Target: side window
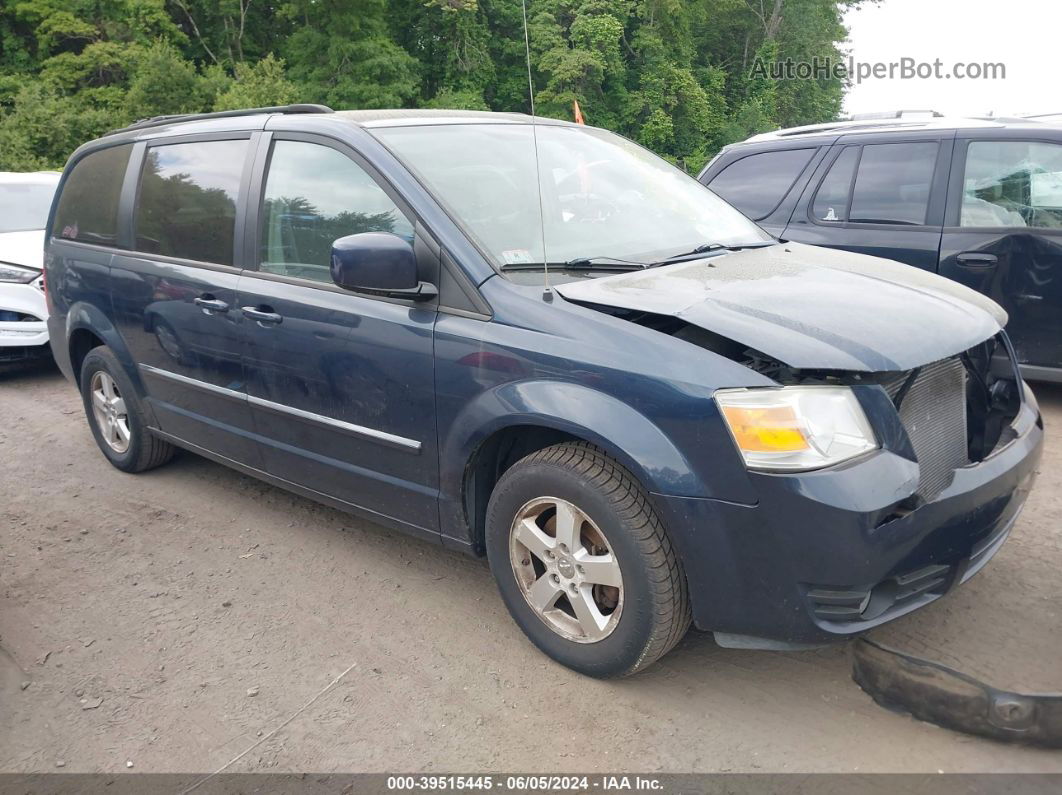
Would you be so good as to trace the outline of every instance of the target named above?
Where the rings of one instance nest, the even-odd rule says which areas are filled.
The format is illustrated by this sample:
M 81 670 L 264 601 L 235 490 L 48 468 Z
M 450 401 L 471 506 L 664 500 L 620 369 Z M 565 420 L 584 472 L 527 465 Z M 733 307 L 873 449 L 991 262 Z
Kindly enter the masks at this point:
M 1062 145 L 1040 142 L 1000 141 L 976 141 L 969 144 L 964 176 L 961 218 L 960 223 L 962 227 L 1030 227 L 1054 229 L 1062 228 Z
M 119 197 L 132 146 L 122 145 L 95 151 L 81 158 L 67 177 L 60 195 L 51 234 L 62 239 L 112 246 L 116 245 L 117 239 Z
M 753 154 L 740 159 L 726 167 L 708 184 L 712 190 L 751 219 L 758 220 L 767 216 L 779 205 L 815 153 L 816 149 L 794 149 Z
M 135 238 L 137 251 L 232 266 L 234 258 L 233 242 L 238 191 L 248 145 L 248 140 L 227 140 L 159 145 L 148 148 L 143 166 L 135 217 Z
M 305 142 L 281 140 L 274 142 L 263 196 L 260 270 L 264 272 L 331 283 L 330 262 L 332 242 L 343 236 L 365 232 L 391 232 L 413 242 L 413 226 L 377 183 L 349 157 L 328 146 Z
M 937 158 L 938 144 L 934 142 L 920 143 L 877 144 L 864 146 L 859 163 L 848 220 L 853 223 L 881 223 L 911 225 L 923 225 L 926 220 L 933 176 Z
M 938 148 L 937 142 L 920 143 L 873 144 L 860 147 L 848 146 L 836 160 L 820 186 L 813 204 L 813 215 L 818 221 L 914 225 L 925 224 Z M 851 179 L 855 167 L 857 171 L 853 189 Z
M 817 220 L 827 222 L 842 222 L 847 220 L 848 203 L 853 173 L 859 152 L 859 147 L 846 147 L 834 161 L 817 190 L 812 210 L 814 216 Z

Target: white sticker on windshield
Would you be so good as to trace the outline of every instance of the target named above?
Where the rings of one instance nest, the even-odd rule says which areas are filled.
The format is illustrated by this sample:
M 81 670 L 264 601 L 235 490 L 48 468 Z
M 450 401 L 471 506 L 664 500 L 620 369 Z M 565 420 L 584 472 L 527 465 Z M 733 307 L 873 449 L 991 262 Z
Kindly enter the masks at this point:
M 502 252 L 502 258 L 506 264 L 527 264 L 533 262 L 530 252 L 524 249 L 516 249 L 514 250 L 507 250 Z

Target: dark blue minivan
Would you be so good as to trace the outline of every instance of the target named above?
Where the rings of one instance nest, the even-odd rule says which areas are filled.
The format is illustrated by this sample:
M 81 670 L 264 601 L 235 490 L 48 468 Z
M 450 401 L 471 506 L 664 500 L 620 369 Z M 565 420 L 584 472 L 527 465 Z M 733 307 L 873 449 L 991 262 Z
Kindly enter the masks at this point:
M 534 644 L 561 663 L 592 676 L 630 675 L 667 653 L 693 622 L 728 647 L 795 648 L 848 638 L 930 603 L 977 572 L 1004 543 L 1032 484 L 1042 444 L 1042 423 L 1034 397 L 1020 378 L 1000 306 L 958 283 L 884 259 L 778 241 L 694 180 L 640 147 L 603 130 L 518 115 L 445 111 L 332 111 L 319 105 L 284 107 L 145 121 L 82 146 L 69 160 L 52 212 L 46 246 L 46 285 L 55 358 L 82 392 L 89 424 L 103 455 L 118 469 L 135 473 L 164 463 L 181 447 L 298 493 L 447 546 L 486 556 L 510 613 Z

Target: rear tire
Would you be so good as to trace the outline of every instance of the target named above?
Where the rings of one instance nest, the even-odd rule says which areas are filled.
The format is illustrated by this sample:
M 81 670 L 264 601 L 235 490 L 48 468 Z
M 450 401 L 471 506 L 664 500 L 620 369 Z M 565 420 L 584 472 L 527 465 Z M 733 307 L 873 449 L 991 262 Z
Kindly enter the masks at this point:
M 143 410 L 134 387 L 112 351 L 106 345 L 91 349 L 83 361 L 80 374 L 80 387 L 89 425 L 100 450 L 113 466 L 125 472 L 134 473 L 145 471 L 162 465 L 173 457 L 176 448 L 150 433 Z
M 684 636 L 691 622 L 686 580 L 679 560 L 647 494 L 628 471 L 597 448 L 585 443 L 563 443 L 531 454 L 507 470 L 494 489 L 487 509 L 486 548 L 492 571 L 511 615 L 531 641 L 553 659 L 581 673 L 600 678 L 625 676 L 638 672 L 668 652 Z

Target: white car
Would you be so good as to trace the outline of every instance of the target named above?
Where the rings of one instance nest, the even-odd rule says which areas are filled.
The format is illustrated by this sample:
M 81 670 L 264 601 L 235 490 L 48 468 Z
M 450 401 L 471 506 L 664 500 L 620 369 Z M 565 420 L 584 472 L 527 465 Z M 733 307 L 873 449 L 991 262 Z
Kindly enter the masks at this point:
M 43 278 L 43 250 L 46 224 L 53 197 L 61 175 L 57 172 L 42 172 L 26 173 L 0 172 L 0 363 L 32 360 L 49 356 L 47 317 Z

